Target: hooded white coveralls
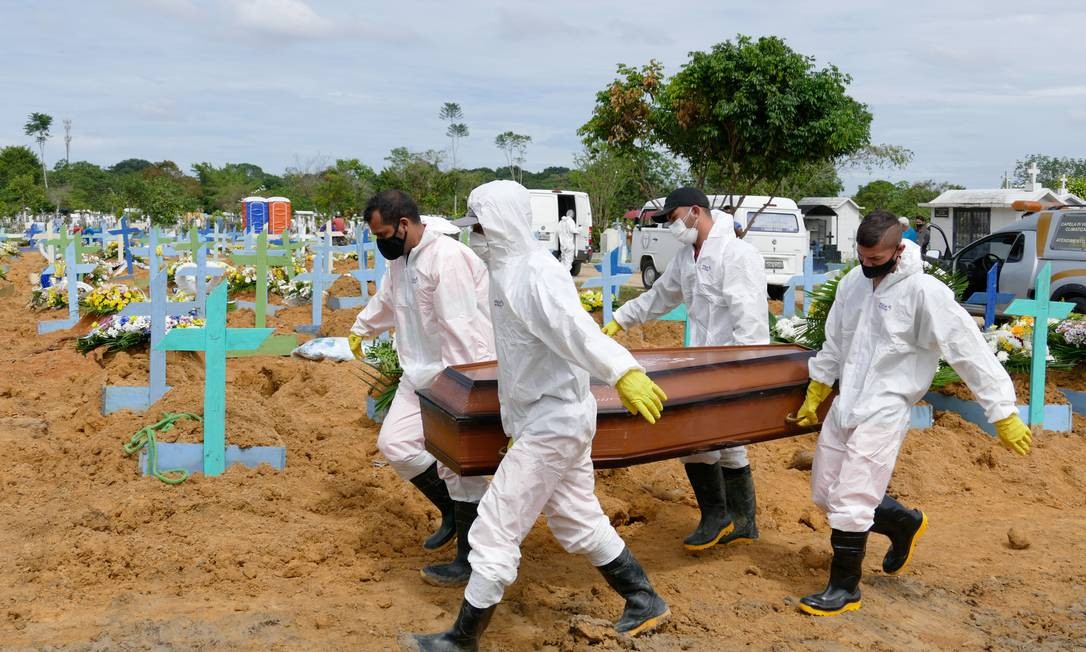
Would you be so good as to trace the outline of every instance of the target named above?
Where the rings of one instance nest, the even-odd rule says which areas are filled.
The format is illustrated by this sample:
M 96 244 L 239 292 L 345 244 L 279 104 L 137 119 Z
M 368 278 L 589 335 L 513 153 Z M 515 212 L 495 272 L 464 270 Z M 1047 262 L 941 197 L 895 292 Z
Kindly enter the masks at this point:
M 514 439 L 479 506 L 477 519 L 470 532 L 472 574 L 464 598 L 478 609 L 496 605 L 517 576 L 521 543 L 541 513 L 546 515 L 549 529 L 567 552 L 586 555 L 594 566 L 606 565 L 620 555 L 625 545 L 604 513 L 594 493 L 594 471 L 590 456 L 598 408 L 589 387 L 590 375 L 613 386 L 628 370 L 644 370 L 627 350 L 603 334 L 581 305 L 569 272 L 532 238 L 529 192 L 513 181 L 495 181 L 474 189 L 467 203 L 477 216 L 488 240 L 493 322 L 498 363 L 498 389 L 503 429 Z
M 447 366 L 494 359 L 493 331 L 490 323 L 488 275 L 485 264 L 464 245 L 428 227 L 418 245 L 407 255 L 390 262 L 380 290 L 359 313 L 351 330 L 355 334 L 369 339 L 395 326 L 395 345 L 403 372 L 398 389 L 379 433 L 378 447 L 395 471 L 408 481 L 431 466 L 436 460 L 425 448 L 420 406 L 415 390 L 427 388 Z M 486 490 L 486 479 L 481 477 L 461 478 L 439 463 L 439 475 L 445 480 L 452 500 L 476 503 Z
M 569 211 L 561 219 L 557 228 L 560 250 L 560 261 L 563 267 L 569 272 L 572 266 L 574 258 L 575 238 L 577 231 L 577 227 Z
M 812 470 L 812 500 L 827 512 L 830 527 L 843 531 L 860 532 L 871 529 L 875 509 L 885 494 L 901 444 L 907 431 L 911 407 L 927 392 L 941 358 L 948 362 L 973 391 L 992 423 L 1016 413 L 1015 389 L 1007 373 L 993 355 L 971 316 L 956 302 L 951 290 L 936 278 L 924 273 L 918 245 L 908 240 L 895 270 L 873 291 L 873 281 L 864 277 L 859 266 L 842 278 L 826 322 L 824 347 L 809 363 L 810 378 L 830 386 L 839 380 L 839 390 L 820 432 Z
M 691 331 L 691 346 L 714 346 L 770 344 L 768 316 L 767 282 L 764 270 L 764 260 L 755 247 L 735 236 L 733 221 L 730 215 L 713 210 L 714 225 L 695 261 L 693 246 L 682 247 L 650 290 L 623 305 L 613 316 L 624 329 L 653 320 L 669 312 L 683 302 L 687 307 Z M 739 446 L 680 458 L 683 463 L 721 464 L 724 468 L 739 469 L 749 464 L 745 447 Z

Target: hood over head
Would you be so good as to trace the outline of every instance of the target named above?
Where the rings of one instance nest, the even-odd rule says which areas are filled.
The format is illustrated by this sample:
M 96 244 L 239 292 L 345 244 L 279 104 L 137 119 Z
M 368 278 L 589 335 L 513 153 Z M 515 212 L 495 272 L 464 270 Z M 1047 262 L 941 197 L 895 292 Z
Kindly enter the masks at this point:
M 541 249 L 532 235 L 532 216 L 530 194 L 521 184 L 508 180 L 500 180 L 487 183 L 474 189 L 468 197 L 468 209 L 476 216 L 485 234 L 492 264 L 499 264 L 512 257 L 523 256 Z

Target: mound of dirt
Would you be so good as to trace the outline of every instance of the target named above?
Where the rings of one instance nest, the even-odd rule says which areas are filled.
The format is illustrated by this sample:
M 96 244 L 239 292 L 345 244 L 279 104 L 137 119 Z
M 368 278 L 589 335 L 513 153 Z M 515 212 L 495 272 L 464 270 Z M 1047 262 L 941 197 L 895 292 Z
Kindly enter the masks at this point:
M 43 316 L 26 311 L 28 273 L 42 266 L 38 255 L 11 260 L 17 294 L 0 299 L 11 332 L 0 360 L 0 435 L 5 461 L 0 474 L 0 639 L 1 647 L 87 650 L 145 648 L 392 649 L 399 631 L 432 631 L 450 624 L 463 593 L 422 584 L 419 567 L 451 556 L 451 550 L 426 553 L 419 543 L 436 526 L 438 514 L 385 464 L 375 446 L 378 428 L 364 416 L 364 388 L 345 364 L 286 358 L 241 358 L 228 361 L 228 440 L 240 444 L 286 446 L 286 470 L 231 468 L 219 478 L 196 476 L 175 487 L 142 476 L 120 445 L 165 410 L 201 412 L 203 364 L 198 354 L 169 353 L 169 394 L 147 414 L 100 414 L 104 385 L 145 383 L 147 353 L 80 356 L 72 343 L 87 327 L 38 337 L 34 327 Z M 672 461 L 598 472 L 597 492 L 605 509 L 672 608 L 673 618 L 661 631 L 631 644 L 609 632 L 622 604 L 582 558 L 566 555 L 539 522 L 524 542 L 519 581 L 509 590 L 484 639 L 484 649 L 617 650 L 804 649 L 1068 649 L 1086 647 L 1086 422 L 1076 416 L 1074 433 L 1040 435 L 1029 458 L 1014 457 L 976 427 L 941 412 L 933 428 L 908 433 L 891 488 L 904 503 L 924 509 L 932 523 L 905 575 L 891 579 L 878 570 L 887 540 L 873 534 L 865 567 L 863 610 L 837 619 L 811 619 L 795 612 L 796 598 L 824 586 L 829 530 L 824 517 L 810 502 L 810 472 L 790 467 L 797 454 L 814 450 L 813 435 L 751 446 L 759 503 L 759 542 L 689 554 L 679 544 L 697 522 L 697 509 L 680 464 Z M 682 324 L 658 323 L 631 329 L 617 338 L 630 347 L 681 346 Z M 310 318 L 310 306 L 284 309 L 268 321 L 284 334 Z M 354 311 L 325 311 L 325 334 L 344 334 L 354 320 Z M 182 421 L 164 440 L 199 441 L 199 428 Z M 356 294 L 357 283 L 339 280 L 332 293 Z M 250 325 L 251 312 L 230 313 L 231 325 Z M 656 429 L 666 437 L 667 415 Z

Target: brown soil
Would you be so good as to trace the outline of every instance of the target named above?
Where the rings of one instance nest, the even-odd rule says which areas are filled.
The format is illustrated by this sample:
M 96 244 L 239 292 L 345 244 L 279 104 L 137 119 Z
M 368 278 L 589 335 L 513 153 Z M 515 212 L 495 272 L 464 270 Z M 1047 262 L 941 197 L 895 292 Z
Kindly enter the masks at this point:
M 1072 389 L 1059 382 L 1062 377 L 1057 377 L 1050 371 L 1046 376 L 1045 398 L 1046 404 L 1060 405 L 1069 403 L 1066 397 L 1057 388 Z M 1030 375 L 1026 373 L 1012 373 L 1011 377 L 1019 404 L 1025 404 L 1029 402 L 1030 390 Z M 936 390 L 940 393 L 963 400 L 975 401 L 976 397 L 964 382 L 955 382 Z
M 80 357 L 71 346 L 77 331 L 37 337 L 34 316 L 23 308 L 28 296 L 26 273 L 42 265 L 38 256 L 12 260 L 17 295 L 0 299 L 10 333 L 0 363 L 0 440 L 5 461 L 0 475 L 0 648 L 71 650 L 144 649 L 393 649 L 399 630 L 432 631 L 450 624 L 462 591 L 429 587 L 418 579 L 419 566 L 448 558 L 451 552 L 427 553 L 418 544 L 436 525 L 436 513 L 385 465 L 375 447 L 376 428 L 363 416 L 363 388 L 343 364 L 260 358 L 230 360 L 228 436 L 234 443 L 286 445 L 289 463 L 283 472 L 235 467 L 216 479 L 197 476 L 176 487 L 141 477 L 120 444 L 164 410 L 201 411 L 202 365 L 198 355 L 170 354 L 171 393 L 148 414 L 100 415 L 101 387 L 108 382 L 143 382 L 146 354 Z M 894 579 L 878 570 L 886 539 L 873 535 L 865 564 L 863 610 L 838 618 L 814 619 L 796 613 L 796 597 L 823 588 L 829 530 L 809 498 L 809 472 L 787 468 L 797 452 L 815 446 L 811 436 L 756 445 L 750 449 L 759 496 L 761 539 L 754 545 L 721 548 L 695 555 L 684 552 L 679 541 L 696 524 L 696 510 L 680 464 L 671 461 L 598 473 L 601 502 L 672 608 L 672 620 L 660 631 L 631 644 L 608 633 L 622 605 L 583 559 L 562 553 L 541 521 L 525 541 L 519 580 L 508 592 L 483 641 L 485 650 L 934 649 L 1082 649 L 1086 639 L 1086 422 L 1076 415 L 1074 433 L 1040 435 L 1029 458 L 1016 458 L 955 415 L 940 414 L 933 429 L 909 433 L 891 488 L 907 504 L 923 507 L 932 521 L 907 573 Z M 677 345 L 682 334 L 679 324 L 654 324 L 622 335 L 630 345 Z M 354 318 L 353 311 L 325 311 L 327 333 L 343 333 Z M 309 307 L 288 309 L 271 319 L 281 329 L 309 320 Z M 196 429 L 182 425 L 164 438 L 197 439 Z M 1011 549 L 1009 530 L 1032 544 L 1026 549 Z

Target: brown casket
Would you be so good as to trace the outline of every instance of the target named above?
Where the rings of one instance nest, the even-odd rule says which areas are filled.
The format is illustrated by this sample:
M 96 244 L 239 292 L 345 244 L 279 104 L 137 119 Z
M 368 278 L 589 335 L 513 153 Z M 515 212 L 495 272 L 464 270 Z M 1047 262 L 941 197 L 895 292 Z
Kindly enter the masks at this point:
M 639 416 L 631 415 L 622 405 L 614 388 L 593 379 L 592 390 L 598 405 L 597 431 L 591 453 L 596 468 L 620 467 L 807 433 L 817 429 L 787 423 L 785 417 L 803 404 L 808 378 L 807 361 L 815 352 L 797 345 L 759 345 L 751 346 L 675 348 L 630 351 L 668 396 L 661 421 L 652 426 Z M 493 361 L 446 368 L 430 387 L 419 392 L 427 450 L 458 474 L 470 476 L 494 473 L 507 440 L 501 424 L 497 388 L 497 363 Z M 822 417 L 832 402 L 823 402 Z

